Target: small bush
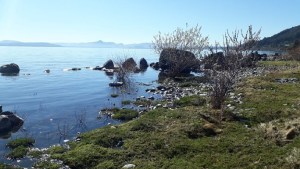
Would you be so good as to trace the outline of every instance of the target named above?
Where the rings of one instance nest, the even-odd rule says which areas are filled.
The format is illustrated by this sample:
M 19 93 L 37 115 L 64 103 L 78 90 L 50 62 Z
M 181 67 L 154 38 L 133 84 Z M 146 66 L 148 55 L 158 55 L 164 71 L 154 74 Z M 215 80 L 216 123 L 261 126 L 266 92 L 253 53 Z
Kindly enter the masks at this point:
M 123 110 L 120 110 L 114 113 L 115 114 L 111 117 L 114 119 L 116 119 L 126 121 L 132 120 L 134 118 L 138 117 L 138 112 L 134 110 L 125 109 L 121 109 Z
M 35 144 L 35 140 L 31 138 L 17 138 L 19 139 L 11 140 L 11 141 L 7 143 L 7 147 L 10 147 L 8 148 L 14 149 L 20 146 L 26 147 L 30 147 L 33 146 L 34 142 Z
M 55 145 L 57 146 L 53 146 L 48 149 L 48 151 L 50 155 L 53 154 L 61 154 L 65 152 L 66 152 L 66 148 L 62 147 L 63 146 Z
M 44 153 L 43 151 L 39 150 L 31 150 L 28 152 L 28 156 L 29 156 L 33 158 L 37 158 L 35 159 L 41 158 Z
M 27 148 L 23 146 L 18 146 L 18 147 L 14 149 L 10 152 L 8 153 L 6 157 L 12 159 L 17 159 L 25 157 L 28 151 L 29 151 L 28 148 Z

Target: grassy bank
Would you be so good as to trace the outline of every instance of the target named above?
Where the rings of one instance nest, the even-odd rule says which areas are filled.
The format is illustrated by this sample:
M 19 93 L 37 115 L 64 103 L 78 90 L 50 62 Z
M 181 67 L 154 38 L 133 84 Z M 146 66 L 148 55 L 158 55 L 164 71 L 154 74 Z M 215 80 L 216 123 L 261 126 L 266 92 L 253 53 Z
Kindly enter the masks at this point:
M 299 115 L 300 97 L 300 80 L 280 84 L 277 79 L 288 78 L 300 79 L 299 63 L 283 62 L 262 62 L 259 66 L 274 67 L 287 66 L 287 70 L 275 70 L 265 76 L 253 77 L 246 79 L 239 84 L 233 92 L 242 96 L 242 103 L 235 103 L 232 99 L 228 99 L 227 103 L 235 106 L 235 108 L 226 110 L 222 121 L 218 122 L 220 111 L 211 109 L 206 99 L 196 98 L 197 104 L 195 102 L 195 97 L 185 98 L 177 102 L 178 109 L 172 110 L 160 108 L 146 113 L 139 118 L 117 126 L 108 126 L 81 134 L 79 142 L 70 142 L 68 150 L 62 147 L 51 148 L 47 151 L 53 159 L 59 159 L 72 168 L 104 168 L 108 169 L 121 168 L 126 164 L 133 164 L 138 168 L 188 168 L 283 168 L 297 168 L 300 164 L 300 137 L 298 137 L 300 123 L 297 119 Z M 35 164 L 39 168 L 59 168 L 58 164 L 51 164 L 50 160 Z M 294 137 L 286 137 L 290 130 L 294 128 Z M 272 126 L 270 130 L 268 126 Z

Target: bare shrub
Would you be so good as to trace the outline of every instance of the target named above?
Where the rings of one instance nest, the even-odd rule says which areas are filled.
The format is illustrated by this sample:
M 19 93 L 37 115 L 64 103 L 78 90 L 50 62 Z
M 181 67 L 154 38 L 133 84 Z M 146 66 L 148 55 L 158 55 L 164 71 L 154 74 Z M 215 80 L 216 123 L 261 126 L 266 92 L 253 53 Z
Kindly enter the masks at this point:
M 236 30 L 230 34 L 228 30 L 225 34 L 223 41 L 223 47 L 219 47 L 217 42 L 214 48 L 211 47 L 211 56 L 219 56 L 215 54 L 220 50 L 223 52 L 222 61 L 214 64 L 217 64 L 212 67 L 212 72 L 210 75 L 212 85 L 211 90 L 211 103 L 213 108 L 220 109 L 223 105 L 229 91 L 233 86 L 237 80 L 238 76 L 241 71 L 242 63 L 244 61 L 248 62 L 249 60 L 245 60 L 253 50 L 257 42 L 260 38 L 259 37 L 261 31 L 253 32 L 252 27 L 253 26 L 249 26 L 245 34 L 241 31 Z
M 63 125 L 62 125 L 59 123 L 58 122 L 57 128 L 58 134 L 60 138 L 60 140 L 63 139 L 63 140 L 67 139 L 70 133 L 70 128 L 68 124 L 67 125 L 65 121 Z
M 164 49 L 177 49 L 191 52 L 196 55 L 196 56 L 201 57 L 201 53 L 204 48 L 208 45 L 208 37 L 206 37 L 202 36 L 201 31 L 201 27 L 197 25 L 194 27 L 188 28 L 188 26 L 186 23 L 186 29 L 178 28 L 174 31 L 171 33 L 162 34 L 160 31 L 154 38 L 153 45 L 154 49 L 157 53 L 161 53 Z
M 226 100 L 228 94 L 234 83 L 232 76 L 229 71 L 222 71 L 218 72 L 216 71 L 212 73 L 211 78 L 211 94 L 210 92 L 211 102 L 212 108 L 217 109 L 221 109 L 225 100 Z
M 76 125 L 74 126 L 81 128 L 81 129 L 85 129 L 87 128 L 86 115 L 87 112 L 84 110 L 79 113 L 75 113 L 75 117 Z
M 128 58 L 125 54 L 123 57 L 118 57 L 114 59 L 114 62 L 117 68 L 116 72 L 115 73 L 115 82 L 123 82 L 123 84 L 121 87 L 117 88 L 112 88 L 113 92 L 113 94 L 127 93 L 131 93 L 136 91 L 136 86 L 134 82 L 134 79 L 130 78 L 132 77 L 132 75 L 136 69 L 136 67 L 132 65 L 128 65 L 125 63 Z
M 116 79 L 115 79 L 116 81 L 125 83 L 129 81 L 130 77 L 130 73 L 131 74 L 133 70 L 131 68 L 127 68 L 123 66 L 125 61 L 127 60 L 127 56 L 122 57 L 124 58 L 119 57 L 115 59 L 114 58 L 114 62 L 117 68 L 116 75 Z

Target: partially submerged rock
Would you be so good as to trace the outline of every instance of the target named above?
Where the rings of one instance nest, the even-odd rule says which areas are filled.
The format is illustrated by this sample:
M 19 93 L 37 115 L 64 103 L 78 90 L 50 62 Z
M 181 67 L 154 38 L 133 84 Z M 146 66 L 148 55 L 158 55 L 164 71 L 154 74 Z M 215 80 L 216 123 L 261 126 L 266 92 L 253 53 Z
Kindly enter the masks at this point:
M 123 85 L 123 82 L 113 82 L 108 84 L 110 85 L 108 86 L 115 87 L 119 87 Z
M 18 74 L 20 71 L 20 69 L 18 65 L 14 63 L 10 63 L 12 64 L 7 64 L 0 67 L 0 73 L 7 74 Z
M 139 69 L 140 68 L 142 70 L 143 70 L 147 69 L 149 65 L 148 64 L 148 63 L 145 58 L 141 58 L 140 63 Z
M 104 63 L 103 68 L 108 69 L 114 69 L 114 64 L 112 60 L 108 60 L 108 61 Z
M 122 67 L 126 69 L 129 69 L 134 70 L 135 69 L 137 65 L 133 58 L 129 58 L 127 59 L 122 63 Z
M 1 112 L 0 115 L 0 135 L 5 135 L 11 132 L 15 132 L 19 130 L 23 124 L 24 123 L 23 119 L 18 116 L 12 112 L 7 111 L 5 112 Z

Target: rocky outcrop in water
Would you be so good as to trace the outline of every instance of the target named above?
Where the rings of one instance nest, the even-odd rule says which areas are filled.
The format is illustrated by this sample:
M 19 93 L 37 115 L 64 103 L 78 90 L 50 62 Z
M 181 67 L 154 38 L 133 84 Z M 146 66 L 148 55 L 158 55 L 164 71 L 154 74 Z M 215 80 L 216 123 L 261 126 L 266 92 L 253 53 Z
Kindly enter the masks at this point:
M 146 70 L 148 67 L 149 66 L 148 63 L 145 58 L 141 58 L 140 62 L 140 66 L 139 66 L 141 70 Z
M 10 63 L 12 64 L 7 64 L 0 67 L 0 73 L 7 74 L 16 74 L 20 72 L 20 69 L 18 65 L 14 63 Z
M 134 70 L 135 69 L 137 65 L 134 59 L 133 58 L 129 58 L 127 59 L 122 63 L 122 67 L 126 69 L 129 69 Z
M 102 68 L 109 69 L 114 69 L 114 64 L 112 60 L 107 60 L 109 61 L 105 62 Z
M 3 135 L 7 135 L 9 133 L 18 131 L 20 129 L 24 122 L 23 119 L 18 116 L 12 112 L 7 111 L 3 113 L 1 109 L 0 118 L 0 136 Z

